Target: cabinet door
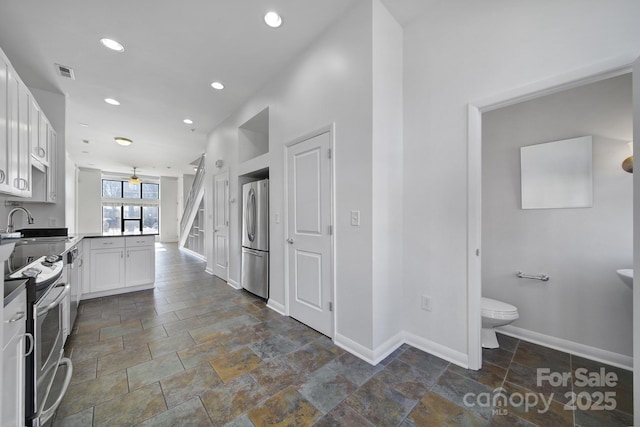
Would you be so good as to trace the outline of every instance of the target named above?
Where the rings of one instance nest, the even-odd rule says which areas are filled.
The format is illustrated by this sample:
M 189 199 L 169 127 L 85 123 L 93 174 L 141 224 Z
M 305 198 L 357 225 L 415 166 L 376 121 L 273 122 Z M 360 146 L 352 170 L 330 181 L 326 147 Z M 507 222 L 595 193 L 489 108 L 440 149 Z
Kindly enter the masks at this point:
M 155 279 L 155 248 L 147 246 L 145 247 L 126 247 L 126 286 L 134 286 L 154 283 Z
M 16 76 L 10 67 L 7 70 L 7 123 L 8 129 L 7 133 L 8 145 L 8 163 L 7 178 L 11 194 L 20 194 L 20 185 L 18 173 L 19 165 L 19 134 L 18 101 L 19 83 Z
M 0 192 L 7 193 L 11 192 L 11 186 L 9 181 L 10 151 L 10 144 L 8 138 L 9 121 L 8 112 L 8 66 L 0 56 Z
M 45 115 L 41 112 L 39 116 L 38 123 L 38 142 L 39 146 L 48 151 L 48 147 L 49 129 L 50 125 Z M 45 153 L 44 159 L 38 155 L 37 156 L 39 160 L 45 164 L 49 163 L 48 162 L 48 153 Z
M 91 271 L 91 277 L 90 288 L 91 292 L 97 292 L 120 288 L 124 287 L 125 281 L 125 275 L 124 248 L 115 248 L 111 249 L 91 250 L 91 261 L 90 265 Z
M 24 426 L 25 409 L 25 343 L 26 321 L 26 291 L 24 291 L 6 306 L 3 315 L 3 331 L 4 335 L 3 340 L 2 365 L 2 417 L 0 425 L 5 426 Z
M 40 110 L 40 108 L 34 98 L 32 96 L 29 113 L 30 125 L 29 134 L 32 151 L 32 155 L 45 165 L 48 165 L 48 153 L 46 145 L 47 143 L 47 139 L 41 140 L 40 126 L 43 121 L 43 115 Z
M 47 169 L 47 184 L 48 182 L 47 191 L 48 189 L 47 201 L 52 202 L 56 202 L 57 198 L 57 170 L 58 166 L 57 159 L 57 134 L 53 128 L 49 126 L 48 150 L 49 166 Z
M 26 86 L 20 81 L 18 87 L 18 155 L 17 185 L 21 197 L 31 197 L 31 153 L 29 129 L 30 125 L 29 112 L 31 105 L 31 95 Z
M 2 354 L 3 376 L 2 399 L 2 426 L 19 426 L 24 425 L 24 396 L 25 392 L 24 388 L 25 364 L 25 345 L 24 332 L 14 334 L 4 349 Z

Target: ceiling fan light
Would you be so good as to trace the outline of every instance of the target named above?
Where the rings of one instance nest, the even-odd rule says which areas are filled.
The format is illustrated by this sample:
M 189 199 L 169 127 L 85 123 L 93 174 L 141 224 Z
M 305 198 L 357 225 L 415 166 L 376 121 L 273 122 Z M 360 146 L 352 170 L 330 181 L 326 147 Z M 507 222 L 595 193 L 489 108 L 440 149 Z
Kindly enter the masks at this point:
M 136 174 L 136 167 L 134 167 L 133 170 L 133 174 L 132 176 L 128 178 L 128 183 L 133 184 L 138 184 L 142 183 L 142 181 Z

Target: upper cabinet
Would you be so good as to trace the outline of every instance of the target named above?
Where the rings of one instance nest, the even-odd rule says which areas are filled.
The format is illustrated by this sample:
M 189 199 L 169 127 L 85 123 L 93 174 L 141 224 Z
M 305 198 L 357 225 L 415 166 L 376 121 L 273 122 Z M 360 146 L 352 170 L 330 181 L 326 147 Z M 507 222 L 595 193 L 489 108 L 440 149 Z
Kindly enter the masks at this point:
M 0 58 L 0 192 L 6 193 L 10 191 L 11 187 L 8 180 L 9 178 L 8 171 L 10 166 L 9 145 L 8 133 L 9 129 L 7 120 L 8 116 L 8 106 L 6 101 L 8 97 L 8 65 Z
M 32 152 L 33 157 L 39 161 L 44 165 L 48 167 L 50 151 L 48 141 L 48 133 L 50 125 L 45 116 L 41 111 L 35 99 L 31 99 L 30 120 L 30 136 Z
M 57 140 L 56 133 L 28 88 L 21 80 L 2 51 L 0 49 L 0 193 L 8 194 L 19 197 L 21 201 L 56 202 L 56 160 L 54 156 Z

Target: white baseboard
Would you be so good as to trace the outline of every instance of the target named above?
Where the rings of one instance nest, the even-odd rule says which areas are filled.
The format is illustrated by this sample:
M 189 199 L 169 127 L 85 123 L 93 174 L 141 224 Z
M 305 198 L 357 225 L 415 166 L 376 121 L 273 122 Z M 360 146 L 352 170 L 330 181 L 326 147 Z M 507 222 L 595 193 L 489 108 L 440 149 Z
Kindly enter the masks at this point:
M 206 273 L 213 276 L 214 275 L 213 270 L 212 268 L 206 267 L 205 269 L 205 273 Z
M 404 341 L 405 343 L 428 353 L 434 355 L 450 362 L 466 369 L 468 369 L 468 355 L 437 343 L 410 333 L 406 332 L 404 334 Z
M 269 299 L 267 303 L 267 307 L 278 313 L 282 315 L 286 315 L 286 310 L 284 305 L 277 302 L 272 299 Z
M 203 261 L 207 261 L 205 256 L 191 250 L 183 247 L 183 248 L 180 249 L 188 254 L 193 256 Z
M 335 345 L 347 351 L 357 357 L 367 362 L 372 365 L 375 365 L 374 360 L 374 352 L 370 349 L 354 341 L 347 337 L 337 333 L 336 334 L 333 340 Z
M 375 349 L 373 351 L 373 364 L 376 365 L 382 361 L 397 349 L 404 344 L 404 333 L 400 332 L 386 341 Z
M 559 338 L 524 329 L 510 325 L 496 328 L 496 330 L 506 335 L 578 356 L 614 366 L 628 370 L 633 370 L 633 357 L 620 354 L 582 344 Z
M 113 289 L 104 291 L 85 293 L 82 294 L 80 299 L 85 300 L 103 297 L 121 294 L 153 289 L 155 287 L 154 282 L 150 284 L 142 285 L 127 287 Z
M 468 368 L 468 360 L 467 355 L 436 343 L 406 332 L 400 332 L 375 349 L 372 350 L 356 342 L 345 336 L 336 333 L 334 340 L 334 344 L 361 359 L 375 366 L 383 360 L 390 354 L 405 343 L 423 351 L 441 358 L 464 368 Z
M 238 283 L 232 279 L 228 279 L 227 282 L 228 285 L 237 290 L 238 290 L 242 288 L 239 283 Z

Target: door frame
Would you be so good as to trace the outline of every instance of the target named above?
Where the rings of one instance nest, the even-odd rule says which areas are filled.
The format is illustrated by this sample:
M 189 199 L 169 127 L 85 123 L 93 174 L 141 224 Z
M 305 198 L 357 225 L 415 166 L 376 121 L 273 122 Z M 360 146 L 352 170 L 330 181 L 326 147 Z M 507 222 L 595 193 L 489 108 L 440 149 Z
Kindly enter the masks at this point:
M 230 247 L 230 229 L 231 225 L 230 202 L 230 192 L 229 169 L 227 168 L 213 175 L 213 184 L 212 211 L 213 215 L 212 228 L 212 244 L 211 246 L 213 254 L 212 261 L 213 259 L 212 271 L 215 276 L 215 267 L 217 254 L 216 253 L 215 229 L 216 221 L 215 214 L 216 216 L 216 205 L 215 207 L 216 199 L 216 178 L 223 175 L 225 177 L 227 184 L 227 196 L 225 200 L 225 207 L 229 224 L 227 226 L 227 240 L 226 263 L 227 264 L 226 271 L 226 277 L 219 277 L 228 282 L 230 274 L 229 275 Z
M 336 193 L 335 188 L 336 183 L 335 174 L 335 122 L 305 134 L 288 142 L 283 145 L 283 219 L 284 235 L 282 240 L 284 261 L 284 286 L 285 294 L 284 309 L 285 315 L 290 316 L 290 309 L 289 300 L 290 294 L 289 267 L 289 261 L 288 252 L 290 249 L 290 245 L 286 244 L 289 222 L 288 201 L 289 203 L 288 186 L 288 149 L 298 144 L 312 138 L 328 132 L 330 139 L 331 160 L 330 163 L 330 216 L 332 224 L 331 243 L 331 252 L 329 256 L 331 273 L 330 275 L 333 307 L 332 316 L 332 334 L 331 339 L 335 338 L 337 327 L 337 309 L 339 305 L 337 301 L 336 276 L 336 253 L 335 246 L 336 234 L 335 197 Z
M 470 102 L 467 107 L 467 254 L 467 363 L 469 369 L 477 370 L 482 367 L 481 329 L 482 265 L 482 239 L 481 233 L 482 193 L 482 113 L 494 110 L 547 95 L 629 73 L 632 71 L 633 58 L 618 58 L 615 60 L 607 61 L 510 90 L 491 97 Z M 640 311 L 640 304 L 634 304 L 634 311 Z M 634 331 L 634 337 L 638 336 Z

